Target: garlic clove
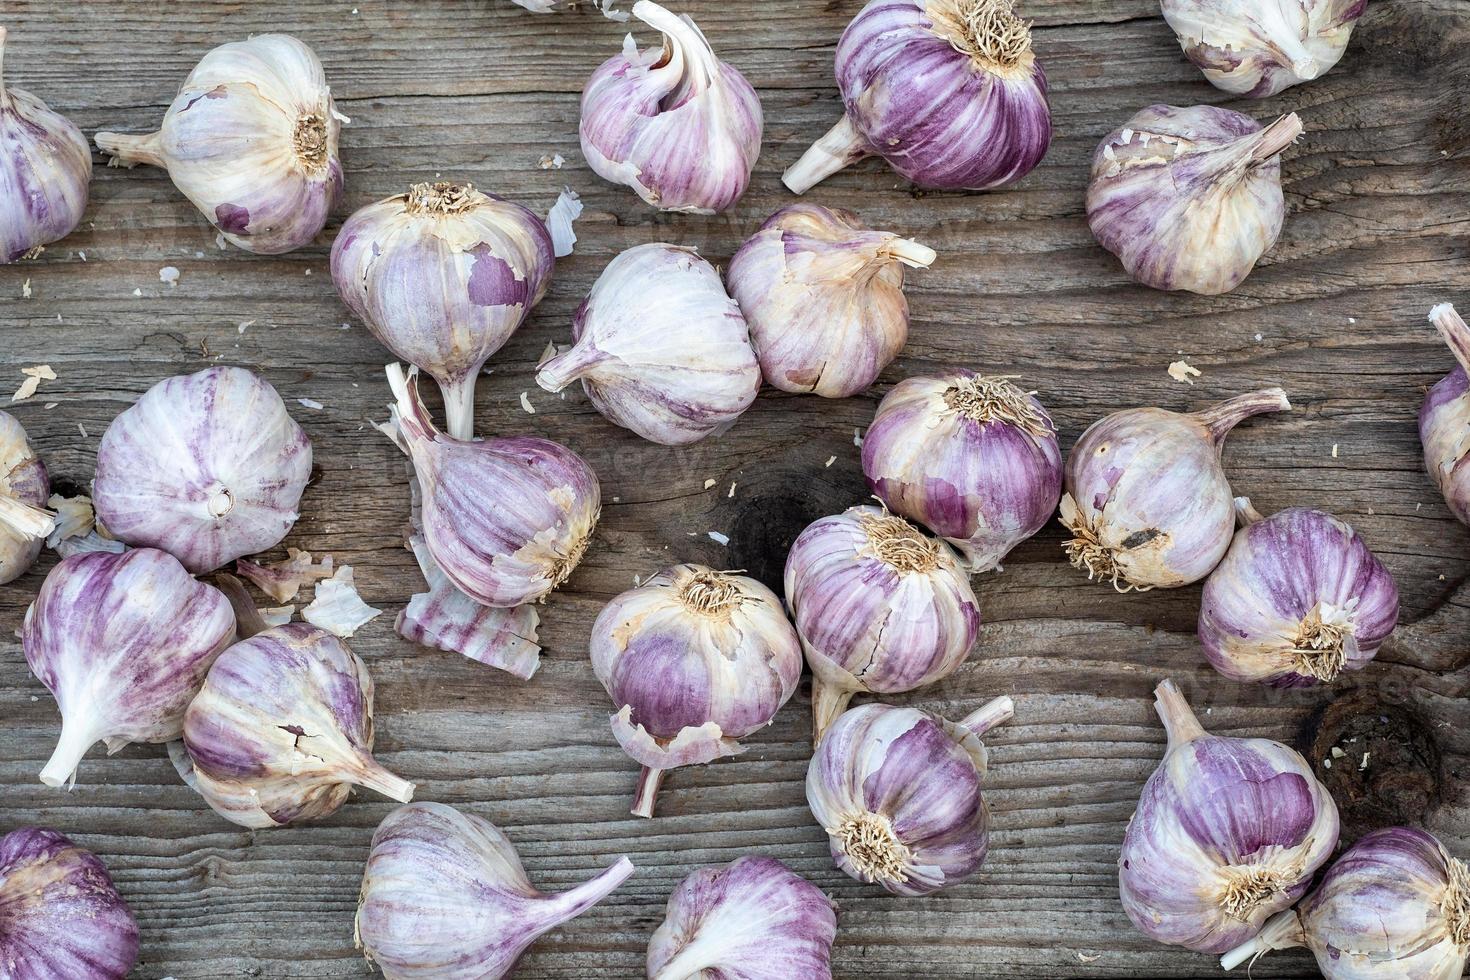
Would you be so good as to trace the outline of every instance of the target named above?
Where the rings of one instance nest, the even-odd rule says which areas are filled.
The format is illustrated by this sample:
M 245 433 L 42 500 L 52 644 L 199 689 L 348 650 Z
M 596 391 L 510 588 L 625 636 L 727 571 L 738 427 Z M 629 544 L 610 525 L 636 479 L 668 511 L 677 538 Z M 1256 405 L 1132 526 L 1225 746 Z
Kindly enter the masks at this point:
M 1470 466 L 1464 463 L 1470 455 L 1470 394 L 1470 328 L 1450 303 L 1440 303 L 1430 310 L 1429 319 L 1449 347 L 1457 362 L 1456 368 L 1434 385 L 1425 396 L 1419 415 L 1419 429 L 1426 470 L 1440 491 L 1451 513 L 1463 523 L 1470 524 Z
M 55 520 L 45 509 L 50 498 L 50 483 L 46 467 L 30 446 L 24 428 L 12 415 L 0 410 L 0 584 L 8 583 L 26 572 L 34 563 L 44 543 L 55 528 Z

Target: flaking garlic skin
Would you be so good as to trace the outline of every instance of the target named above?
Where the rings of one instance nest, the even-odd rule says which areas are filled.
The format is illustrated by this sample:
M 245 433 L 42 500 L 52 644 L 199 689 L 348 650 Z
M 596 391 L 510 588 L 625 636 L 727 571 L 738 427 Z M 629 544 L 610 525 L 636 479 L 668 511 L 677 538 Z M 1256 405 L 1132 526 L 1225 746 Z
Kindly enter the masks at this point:
M 50 497 L 50 483 L 47 468 L 30 446 L 26 433 L 21 423 L 8 413 L 0 411 L 0 585 L 11 582 L 27 571 L 35 562 L 47 537 L 54 528 L 54 519 L 45 509 Z
M 1427 392 L 1419 413 L 1419 430 L 1426 470 L 1442 495 L 1451 513 L 1462 523 L 1470 524 L 1470 453 L 1470 356 L 1470 328 L 1450 303 L 1441 303 L 1430 311 L 1429 318 L 1451 350 L 1458 365 Z

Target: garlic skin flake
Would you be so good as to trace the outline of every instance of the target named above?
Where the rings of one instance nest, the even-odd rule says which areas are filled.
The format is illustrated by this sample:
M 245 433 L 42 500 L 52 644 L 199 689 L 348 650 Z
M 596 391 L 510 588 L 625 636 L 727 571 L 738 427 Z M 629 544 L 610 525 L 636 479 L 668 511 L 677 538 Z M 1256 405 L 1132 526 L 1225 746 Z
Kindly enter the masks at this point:
M 265 34 L 213 48 L 192 70 L 167 111 L 159 131 L 145 136 L 98 132 L 95 144 L 119 165 L 131 167 L 141 163 L 166 168 L 175 185 L 228 241 L 252 253 L 280 254 L 309 244 L 322 230 L 343 189 L 343 171 L 337 151 L 342 116 L 336 111 L 320 60 L 306 44 L 287 34 Z
M 666 919 L 655 932 L 648 948 L 647 969 L 648 980 L 697 980 L 714 975 L 726 980 L 831 980 L 831 948 L 836 936 L 836 906 L 821 890 L 776 859 L 748 854 L 726 865 L 699 868 L 676 886 L 668 901 Z
M 1470 363 L 1470 328 L 1450 303 L 1441 303 L 1430 311 L 1429 318 L 1449 347 L 1458 365 L 1428 391 L 1419 412 L 1419 430 L 1427 472 L 1440 491 L 1451 513 L 1462 523 L 1470 524 L 1470 466 L 1465 462 L 1470 456 Z
M 30 447 L 26 433 L 21 423 L 8 413 L 0 411 L 0 585 L 13 581 L 33 565 L 49 535 L 55 530 L 55 519 L 44 509 L 50 498 L 49 474 L 43 462 Z
M 535 380 L 546 391 L 559 392 L 578 379 L 596 409 L 611 421 L 655 443 L 677 447 L 725 432 L 753 402 L 761 386 L 761 371 L 739 305 L 727 294 L 716 270 L 693 250 L 659 242 L 628 248 L 607 265 L 573 319 L 574 346 L 541 364 Z
M 1176 107 L 1155 104 L 1140 111 L 1101 142 L 1094 154 L 1086 201 L 1088 223 L 1097 242 L 1118 258 L 1132 279 L 1157 290 L 1185 290 L 1204 295 L 1222 294 L 1237 287 L 1278 237 L 1286 215 L 1278 155 L 1304 131 L 1295 112 L 1264 127 L 1248 116 L 1215 106 Z
M 847 397 L 867 389 L 904 346 L 908 333 L 908 305 L 903 293 L 904 267 L 927 268 L 938 257 L 932 249 L 891 233 L 868 230 L 853 212 L 798 202 L 774 213 L 731 259 L 726 276 L 730 293 L 742 310 L 765 380 L 780 390 L 832 398 Z
M 589 78 L 582 95 L 580 133 L 582 151 L 593 171 L 612 183 L 631 187 L 645 202 L 663 211 L 711 214 L 730 209 L 743 195 L 760 152 L 763 118 L 759 98 L 743 74 L 716 57 L 702 32 L 687 15 L 678 16 L 651 0 L 638 0 L 631 9 L 633 16 L 664 34 L 663 47 L 638 51 L 630 34 L 621 53 L 602 64 Z
M 536 890 L 529 880 L 511 841 L 489 821 L 438 803 L 422 802 L 400 807 L 385 817 L 374 833 L 355 918 L 355 943 L 386 980 L 495 980 L 509 975 L 525 949 L 539 936 L 587 911 L 623 883 L 635 870 L 626 856 L 593 878 L 565 892 L 550 895 Z

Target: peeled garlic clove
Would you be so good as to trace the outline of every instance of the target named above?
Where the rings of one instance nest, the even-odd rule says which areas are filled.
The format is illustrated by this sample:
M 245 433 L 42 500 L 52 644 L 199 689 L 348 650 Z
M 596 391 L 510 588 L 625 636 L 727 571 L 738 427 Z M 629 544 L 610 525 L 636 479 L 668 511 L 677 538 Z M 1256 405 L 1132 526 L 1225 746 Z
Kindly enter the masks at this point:
M 575 345 L 542 364 L 535 380 L 542 388 L 556 393 L 580 378 L 590 400 L 603 416 L 649 440 L 664 445 L 684 445 L 726 431 L 753 402 L 761 384 L 761 372 L 740 307 L 726 293 L 716 270 L 692 249 L 654 242 L 624 251 L 607 266 L 572 321 Z
M 1002 377 L 987 377 L 965 370 L 953 370 L 937 376 L 905 379 L 884 397 L 862 442 L 862 466 L 869 487 L 896 513 L 923 524 L 955 547 L 964 557 L 965 568 L 975 573 L 996 568 L 1014 547 L 1040 530 L 1054 513 L 1061 493 L 1062 467 L 1054 422 L 1037 399 Z
M 47 537 L 54 529 L 54 519 L 45 509 L 50 497 L 50 486 L 47 468 L 30 447 L 24 427 L 11 415 L 0 410 L 0 584 L 8 583 L 23 574 L 34 564 Z
M 702 32 L 687 15 L 677 16 L 651 0 L 638 0 L 631 9 L 633 16 L 664 34 L 663 47 L 638 51 L 630 34 L 622 53 L 606 61 L 589 78 L 582 95 L 580 133 L 582 151 L 593 171 L 611 182 L 631 187 L 646 202 L 663 211 L 711 214 L 731 208 L 744 193 L 760 151 L 763 120 L 759 99 L 744 75 L 716 57 Z
M 1215 737 L 1205 732 L 1172 680 L 1164 680 L 1156 690 L 1156 709 L 1168 733 L 1168 747 L 1159 768 L 1150 776 L 1126 832 L 1119 862 L 1121 896 L 1125 912 L 1138 930 L 1154 940 L 1200 952 L 1223 953 L 1256 934 L 1270 916 L 1291 906 L 1305 893 L 1317 868 L 1329 858 L 1337 844 L 1339 825 L 1336 805 L 1300 754 L 1272 739 Z
M 343 188 L 343 170 L 337 153 L 342 117 L 336 110 L 320 61 L 309 46 L 287 34 L 265 34 L 213 48 L 192 70 L 167 111 L 159 131 L 142 137 L 100 131 L 95 143 L 116 164 L 131 167 L 141 163 L 166 168 L 175 185 L 230 242 L 250 252 L 280 254 L 310 243 L 321 231 Z
M 416 365 L 437 380 L 444 394 L 449 434 L 458 439 L 473 438 L 474 384 L 487 359 L 501 348 L 545 294 L 555 265 L 551 236 L 541 219 L 524 207 L 477 191 L 472 185 L 441 182 L 416 184 L 408 191 L 356 211 L 342 227 L 331 252 L 332 277 L 345 304 L 396 357 Z
M 775 387 L 792 392 L 813 392 L 824 397 L 846 397 L 868 388 L 904 346 L 908 331 L 908 306 L 903 293 L 904 267 L 926 268 L 937 258 L 934 250 L 890 233 L 867 230 L 853 212 L 797 203 L 775 212 L 732 258 L 726 276 L 730 291 L 746 319 L 765 379 Z
M 836 78 L 847 114 L 782 176 L 786 186 L 799 195 L 830 175 L 870 155 L 882 156 L 895 171 L 924 189 L 981 190 L 1012 184 L 1038 165 L 1050 145 L 1052 131 L 1045 74 L 1031 47 L 1030 26 L 1015 15 L 1014 0 L 872 0 L 856 15 L 840 39 L 836 54 Z
M 1329 70 L 1341 59 L 1355 25 L 1367 6 L 1365 0 L 1162 0 L 1162 14 L 1177 36 L 1184 53 L 1216 87 L 1233 94 L 1257 98 L 1269 96 L 1298 83 L 1315 79 Z
M 27 664 L 56 699 L 63 723 L 60 741 L 39 778 L 49 786 L 60 786 L 72 778 L 87 748 L 105 739 L 110 753 L 132 742 L 165 742 L 180 736 L 185 713 L 215 659 L 234 639 L 235 619 L 227 599 L 219 591 L 192 578 L 174 557 L 152 548 L 138 548 L 119 554 L 98 552 L 66 558 L 51 570 L 23 621 L 21 637 Z
M 924 896 L 975 874 L 987 856 L 989 812 L 981 792 L 988 757 L 980 736 L 1014 716 L 1011 698 L 999 696 L 956 724 L 917 709 L 869 702 L 839 715 L 814 753 L 807 775 L 806 796 L 814 817 L 829 835 L 829 845 L 835 865 L 856 880 L 878 884 L 896 896 Z
M 438 803 L 420 802 L 397 808 L 384 819 L 375 832 L 362 883 L 355 923 L 356 943 L 387 980 L 494 980 L 509 975 L 524 950 L 540 935 L 590 909 L 626 880 L 635 870 L 626 856 L 578 887 L 556 894 L 541 893 L 530 884 L 512 842 L 489 821 Z
M 109 425 L 99 444 L 93 491 L 95 512 L 112 536 L 131 545 L 154 547 L 170 552 L 194 573 L 210 572 L 241 556 L 265 550 L 280 542 L 298 519 L 297 507 L 311 472 L 312 447 L 302 428 L 291 419 L 279 394 L 270 384 L 244 368 L 215 367 L 190 375 L 169 378 L 155 385 Z
M 1281 186 L 1279 154 L 1304 131 L 1295 112 L 1265 127 L 1239 112 L 1212 106 L 1179 107 L 1154 105 L 1141 111 L 1103 140 L 1094 154 L 1086 204 L 1089 226 L 1098 243 L 1115 255 L 1133 280 L 1159 290 L 1183 290 L 1209 295 L 1227 292 L 1239 285 L 1278 237 L 1286 214 Z
M 624 751 L 643 767 L 632 813 L 651 818 L 655 797 L 666 769 L 702 763 L 744 751 L 738 740 L 769 724 L 797 687 L 802 669 L 800 645 L 778 599 L 769 589 L 749 577 L 715 571 L 702 565 L 684 564 L 665 569 L 638 587 L 620 594 L 607 604 L 594 622 L 588 648 L 595 672 L 618 710 L 612 719 L 614 734 Z
M 1202 579 L 1216 567 L 1231 542 L 1234 522 L 1233 497 L 1219 457 L 1226 437 L 1237 424 L 1255 414 L 1288 410 L 1290 405 L 1281 389 L 1273 388 L 1235 397 L 1198 413 L 1180 414 L 1153 407 L 1120 411 L 1093 424 L 1076 444 L 1066 462 L 1060 517 L 1073 536 L 1064 546 L 1073 566 L 1123 591 L 1178 587 Z
M 1429 316 L 1458 362 L 1456 368 L 1434 385 L 1426 395 L 1419 414 L 1419 430 L 1427 471 L 1439 489 L 1453 515 L 1463 523 L 1470 524 L 1470 466 L 1464 462 L 1470 455 L 1470 393 L 1470 328 L 1450 304 L 1444 303 L 1433 307 Z
M 821 890 L 777 860 L 749 854 L 726 865 L 700 868 L 684 879 L 669 897 L 666 919 L 655 932 L 648 948 L 647 975 L 650 980 L 698 980 L 711 976 L 740 980 L 831 980 L 831 949 L 836 933 L 835 905 Z

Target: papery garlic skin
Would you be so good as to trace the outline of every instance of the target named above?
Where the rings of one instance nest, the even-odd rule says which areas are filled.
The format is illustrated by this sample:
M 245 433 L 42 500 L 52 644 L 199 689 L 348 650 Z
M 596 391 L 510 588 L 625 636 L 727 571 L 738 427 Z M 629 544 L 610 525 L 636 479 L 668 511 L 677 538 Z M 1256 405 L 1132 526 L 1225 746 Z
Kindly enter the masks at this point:
M 687 15 L 678 16 L 650 0 L 639 0 L 631 9 L 633 16 L 664 34 L 663 47 L 638 51 L 630 34 L 622 53 L 603 63 L 589 78 L 582 94 L 580 136 L 583 153 L 594 172 L 613 183 L 631 187 L 647 203 L 664 211 L 711 214 L 730 209 L 744 193 L 760 151 L 763 120 L 759 98 L 743 74 L 717 58 L 701 31 Z
M 1154 940 L 1200 952 L 1223 953 L 1256 934 L 1270 916 L 1293 905 L 1305 893 L 1317 868 L 1331 856 L 1340 833 L 1337 809 L 1325 787 L 1315 777 L 1310 766 L 1295 750 L 1269 739 L 1213 736 L 1206 733 L 1172 681 L 1166 679 L 1156 690 L 1156 708 L 1168 734 L 1168 747 L 1159 768 L 1150 776 L 1127 829 L 1119 861 L 1120 892 L 1125 912 L 1138 930 Z
M 310 47 L 288 34 L 265 34 L 213 48 L 192 70 L 167 111 L 160 130 L 144 137 L 98 132 L 96 145 L 122 166 L 145 164 L 166 168 L 175 185 L 230 242 L 247 251 L 270 255 L 288 252 L 311 242 L 322 230 L 343 189 L 343 171 L 337 150 L 342 116 L 337 113 L 320 61 Z
M 1055 425 L 1034 394 L 1025 392 L 1002 377 L 988 377 L 957 368 L 935 376 L 906 378 L 884 397 L 863 440 L 861 458 L 867 485 L 894 512 L 924 525 L 957 549 L 971 573 L 993 570 L 1017 544 L 1035 534 L 1051 519 L 1061 494 L 1062 463 Z
M 30 446 L 23 426 L 10 414 L 0 411 L 0 585 L 13 581 L 33 566 L 47 537 L 54 530 L 54 519 L 45 509 L 50 497 L 49 475 L 45 465 Z
M 988 757 L 980 736 L 1013 716 L 1014 706 L 1009 696 L 992 700 L 956 724 L 917 709 L 873 703 L 860 705 L 839 716 L 815 751 L 807 775 L 806 796 L 814 817 L 827 832 L 834 864 L 856 880 L 877 884 L 900 897 L 926 895 L 974 875 L 988 855 L 989 811 L 981 793 Z
M 902 348 L 908 335 L 908 305 L 902 290 L 905 266 L 925 269 L 938 257 L 932 249 L 891 233 L 868 230 L 853 212 L 800 203 L 777 210 L 735 254 L 725 275 L 731 296 L 739 303 L 766 381 L 782 390 L 834 398 L 848 397 L 868 388 Z
M 123 980 L 137 963 L 140 941 L 138 925 L 127 903 L 118 892 L 102 860 L 56 831 L 35 827 L 21 827 L 0 838 L 0 975 L 9 980 Z
M 331 275 L 344 302 L 395 357 L 413 364 L 436 379 L 444 393 L 449 435 L 459 439 L 473 438 L 474 384 L 487 359 L 501 348 L 545 294 L 555 265 L 551 236 L 541 219 L 524 207 L 478 191 L 471 184 L 418 183 L 407 192 L 361 208 L 345 222 L 331 249 Z
M 684 879 L 669 897 L 666 919 L 655 931 L 648 950 L 647 971 L 648 980 L 695 980 L 714 975 L 726 980 L 831 980 L 831 948 L 836 936 L 835 905 L 821 890 L 776 859 L 748 854 L 726 865 L 700 868 Z
M 1175 107 L 1155 104 L 1140 111 L 1101 142 L 1094 154 L 1086 201 L 1089 227 L 1099 244 L 1115 255 L 1133 280 L 1158 290 L 1185 290 L 1209 296 L 1227 292 L 1239 285 L 1278 237 L 1286 215 L 1278 155 L 1302 133 L 1302 124 L 1294 112 L 1264 127 L 1248 116 L 1216 106 Z
M 610 262 L 573 318 L 574 345 L 543 363 L 535 379 L 542 388 L 556 393 L 578 379 L 597 410 L 611 421 L 655 443 L 672 446 L 689 444 L 726 431 L 754 400 L 761 385 L 761 371 L 739 305 L 727 295 L 717 271 L 693 250 L 657 242 L 627 249 Z
M 439 803 L 419 802 L 398 808 L 384 818 L 374 834 L 363 879 L 355 921 L 355 942 L 386 980 L 493 980 L 510 975 L 520 955 L 538 936 L 592 908 L 630 876 L 635 868 L 626 856 L 578 887 L 556 894 L 543 893 L 532 887 L 511 841 L 489 821 Z
M 117 554 L 98 552 L 64 558 L 48 575 L 23 621 L 21 641 L 29 668 L 55 697 L 64 722 L 59 742 L 39 778 L 53 788 L 72 779 L 83 756 L 96 741 L 105 740 L 110 754 L 133 742 L 161 743 L 177 738 L 182 731 L 185 712 L 218 655 L 233 641 L 236 622 L 228 600 L 217 589 L 193 579 L 174 557 L 149 547 Z
M 1430 311 L 1429 318 L 1450 348 L 1457 362 L 1456 368 L 1435 384 L 1426 395 L 1419 412 L 1419 429 L 1426 470 L 1440 491 L 1450 511 L 1461 523 L 1470 524 L 1470 465 L 1465 462 L 1470 456 L 1470 373 L 1470 328 L 1450 303 L 1441 303 Z
M 1226 437 L 1245 417 L 1290 409 L 1289 401 L 1278 387 L 1235 397 L 1198 413 L 1180 414 L 1157 408 L 1125 409 L 1092 424 L 1067 457 L 1059 519 L 1074 536 L 1064 546 L 1073 565 L 1121 591 L 1179 587 L 1202 579 L 1216 567 L 1232 541 L 1234 521 L 1233 496 L 1219 457 Z

